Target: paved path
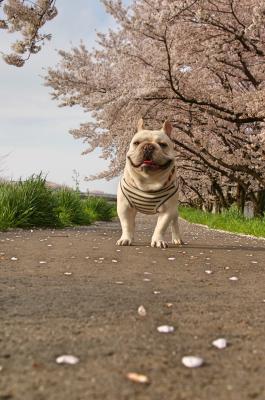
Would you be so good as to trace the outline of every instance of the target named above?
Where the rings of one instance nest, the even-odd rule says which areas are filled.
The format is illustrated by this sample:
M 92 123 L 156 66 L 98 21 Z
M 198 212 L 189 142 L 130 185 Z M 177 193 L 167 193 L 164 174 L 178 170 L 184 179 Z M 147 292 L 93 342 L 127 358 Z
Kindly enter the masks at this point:
M 135 246 L 117 248 L 115 244 L 120 232 L 118 223 L 103 223 L 86 228 L 55 231 L 16 231 L 0 234 L 0 400 L 178 400 L 224 400 L 265 399 L 265 241 L 239 237 L 209 230 L 182 222 L 181 227 L 186 245 L 179 248 L 155 249 L 148 247 L 154 220 L 148 217 L 138 219 L 138 230 Z M 188 370 L 180 361 L 186 355 L 200 355 L 205 361 L 204 367 Z M 58 365 L 55 358 L 66 353 L 80 358 L 76 365 Z M 132 383 L 126 376 L 130 371 L 147 375 L 150 384 Z M 226 349 L 218 350 L 210 342 L 224 336 L 230 344 Z M 161 325 L 175 326 L 174 333 L 159 333 L 156 328 Z M 141 304 L 146 308 L 147 315 L 141 318 L 136 311 Z M 238 280 L 230 280 L 234 275 Z

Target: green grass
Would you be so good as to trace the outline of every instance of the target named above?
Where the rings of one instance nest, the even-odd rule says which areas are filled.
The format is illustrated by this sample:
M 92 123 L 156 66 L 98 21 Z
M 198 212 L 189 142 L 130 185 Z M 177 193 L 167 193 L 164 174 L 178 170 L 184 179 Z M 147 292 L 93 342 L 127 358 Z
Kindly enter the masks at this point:
M 109 203 L 105 200 L 103 198 L 95 197 L 90 197 L 85 200 L 83 200 L 84 209 L 86 214 L 88 215 L 92 222 L 93 221 L 98 220 L 109 221 L 114 217 L 116 216 L 116 209 L 113 204 Z
M 220 214 L 214 214 L 206 212 L 193 208 L 180 206 L 179 209 L 179 213 L 182 218 L 190 222 L 195 223 L 206 225 L 210 228 L 219 229 L 235 233 L 239 233 L 261 237 L 265 237 L 265 218 L 255 218 L 249 219 L 244 217 L 238 212 L 236 208 L 232 207 L 228 210 Z
M 0 229 L 5 230 L 11 227 L 13 228 L 20 227 L 29 228 L 34 226 L 39 227 L 43 226 L 45 227 L 54 226 L 54 220 L 56 219 L 51 191 L 45 186 L 45 180 L 40 175 L 36 176 L 32 176 L 24 182 L 21 181 L 17 183 L 0 183 Z
M 58 223 L 60 227 L 79 225 L 87 225 L 91 224 L 92 220 L 89 215 L 85 212 L 84 203 L 81 199 L 78 193 L 72 190 L 67 188 L 62 189 L 57 191 L 53 193 L 53 197 L 55 205 L 55 212 L 58 219 Z
M 51 227 L 55 228 L 79 225 L 88 225 L 97 220 L 110 221 L 115 215 L 115 205 L 108 203 L 104 198 L 89 198 L 81 201 L 80 195 L 73 190 L 64 188 L 57 191 L 53 191 L 47 187 L 45 178 L 41 175 L 34 175 L 25 181 L 13 182 L 0 182 L 0 230 L 6 230 L 11 228 Z

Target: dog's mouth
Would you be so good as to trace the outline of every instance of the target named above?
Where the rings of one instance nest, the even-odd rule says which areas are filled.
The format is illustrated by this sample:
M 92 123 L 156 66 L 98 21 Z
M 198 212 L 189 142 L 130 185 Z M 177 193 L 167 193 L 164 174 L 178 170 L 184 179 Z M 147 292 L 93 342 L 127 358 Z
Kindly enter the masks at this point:
M 173 160 L 169 160 L 164 164 L 158 164 L 153 160 L 144 160 L 140 163 L 137 165 L 133 163 L 130 157 L 128 157 L 129 160 L 131 164 L 134 168 L 142 168 L 150 170 L 155 170 L 153 171 L 167 169 L 171 164 Z
M 142 164 L 141 163 L 140 167 L 145 168 L 147 168 L 153 170 L 157 170 L 161 168 L 161 166 L 156 163 L 152 160 L 144 160 Z

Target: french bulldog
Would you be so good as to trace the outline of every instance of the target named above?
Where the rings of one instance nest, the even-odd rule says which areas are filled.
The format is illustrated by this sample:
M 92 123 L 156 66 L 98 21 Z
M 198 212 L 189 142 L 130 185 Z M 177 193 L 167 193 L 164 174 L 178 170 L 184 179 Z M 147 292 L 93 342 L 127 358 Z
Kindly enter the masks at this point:
M 125 169 L 118 188 L 117 197 L 117 210 L 122 229 L 122 237 L 117 241 L 117 245 L 124 246 L 132 245 L 134 237 L 135 223 L 136 212 L 148 214 L 158 214 L 158 221 L 151 240 L 151 247 L 165 248 L 169 246 L 165 238 L 165 234 L 168 227 L 171 223 L 172 239 L 172 244 L 179 245 L 183 243 L 181 239 L 179 230 L 177 205 L 178 201 L 178 188 L 176 184 L 175 156 L 173 143 L 170 138 L 172 130 L 172 126 L 167 120 L 163 125 L 162 130 L 150 130 L 144 129 L 143 122 L 141 118 L 138 123 L 138 129 L 131 142 L 126 157 Z

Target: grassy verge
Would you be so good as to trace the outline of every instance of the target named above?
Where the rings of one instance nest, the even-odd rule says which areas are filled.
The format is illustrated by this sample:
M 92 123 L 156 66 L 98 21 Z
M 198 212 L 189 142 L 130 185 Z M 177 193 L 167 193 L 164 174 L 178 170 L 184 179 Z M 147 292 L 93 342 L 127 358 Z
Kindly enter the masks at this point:
M 77 225 L 87 225 L 97 220 L 109 221 L 115 216 L 115 206 L 100 198 L 90 198 L 83 200 L 80 198 L 79 194 L 72 190 L 66 188 L 56 191 L 47 188 L 45 179 L 40 175 L 31 177 L 23 182 L 0 182 L 0 230 L 6 230 L 10 228 L 19 228 L 48 227 L 59 228 Z
M 244 217 L 233 208 L 221 214 L 213 214 L 199 210 L 188 207 L 179 207 L 179 213 L 181 217 L 190 222 L 195 223 L 206 225 L 211 228 L 224 230 L 235 233 L 241 233 L 255 236 L 260 237 L 265 237 L 265 218 L 255 218 L 249 219 Z

